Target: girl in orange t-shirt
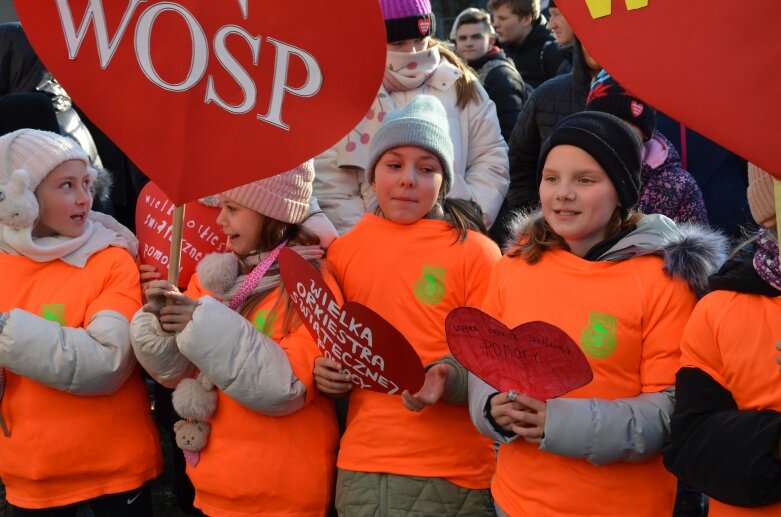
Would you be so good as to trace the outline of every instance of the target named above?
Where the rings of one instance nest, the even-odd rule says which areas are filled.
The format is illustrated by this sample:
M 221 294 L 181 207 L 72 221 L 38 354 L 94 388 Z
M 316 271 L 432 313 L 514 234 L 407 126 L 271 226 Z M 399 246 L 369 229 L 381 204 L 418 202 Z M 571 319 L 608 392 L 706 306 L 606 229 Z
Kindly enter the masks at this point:
M 133 346 L 140 363 L 161 385 L 176 387 L 172 399 L 174 409 L 183 418 L 175 424 L 176 441 L 187 459 L 187 473 L 195 488 L 194 505 L 210 516 L 271 515 L 318 517 L 326 515 L 332 499 L 338 431 L 333 401 L 318 394 L 312 379 L 312 365 L 319 351 L 305 327 L 301 324 L 281 282 L 276 259 L 283 247 L 290 247 L 317 268 L 324 253 L 319 238 L 302 225 L 309 211 L 314 173 L 311 160 L 291 170 L 226 191 L 219 196 L 221 208 L 217 221 L 226 235 L 228 252 L 208 254 L 199 264 L 184 295 L 173 284 L 163 280 L 151 280 L 145 294 L 149 302 L 134 316 L 131 326 Z
M 158 433 L 150 415 L 148 396 L 132 352 L 129 336 L 129 320 L 140 305 L 139 279 L 133 258 L 138 246 L 132 234 L 108 215 L 91 212 L 96 170 L 91 167 L 88 157 L 75 141 L 50 132 L 24 129 L 0 137 L 0 424 L 0 476 L 4 482 L 10 516 L 76 516 L 79 504 L 87 504 L 95 516 L 152 515 L 149 481 L 162 471 Z
M 750 163 L 748 199 L 752 215 L 762 229 L 734 253 L 733 258 L 708 280 L 713 291 L 698 303 L 685 329 L 682 340 L 681 367 L 676 376 L 676 407 L 671 420 L 671 439 L 664 452 L 665 465 L 682 479 L 711 497 L 709 515 L 713 517 L 781 516 L 781 380 L 774 357 L 781 346 L 781 267 L 779 263 L 778 235 L 772 176 Z
M 709 274 L 716 270 L 723 254 L 724 239 L 704 231 L 685 234 L 667 217 L 630 212 L 640 194 L 641 140 L 623 120 L 603 112 L 580 112 L 564 119 L 555 126 L 541 154 L 538 172 L 541 211 L 517 218 L 509 251 L 494 268 L 482 309 L 511 328 L 530 321 L 544 321 L 558 326 L 578 342 L 593 371 L 593 381 L 557 399 L 537 400 L 516 391 L 500 393 L 470 374 L 469 389 L 471 418 L 480 431 L 501 443 L 492 490 L 499 513 L 514 516 L 671 516 L 675 495 L 675 478 L 664 469 L 660 455 L 674 401 L 673 382 L 678 363 L 680 335 Z
M 401 398 L 352 387 L 349 374 L 340 373 L 340 365 L 332 359 L 318 358 L 313 374 L 321 392 L 339 396 L 350 392 L 346 430 L 340 444 L 335 506 L 341 515 L 425 514 L 430 515 L 487 515 L 492 511 L 487 492 L 495 460 L 491 442 L 478 434 L 471 425 L 466 404 L 466 372 L 449 354 L 444 331 L 444 319 L 454 307 L 480 304 L 490 269 L 500 255 L 497 245 L 471 228 L 483 229 L 481 219 L 466 201 L 445 198 L 453 179 L 453 147 L 447 131 L 448 118 L 437 98 L 421 94 L 401 110 L 390 112 L 371 141 L 367 179 L 376 193 L 377 211 L 365 215 L 353 229 L 330 246 L 327 258 L 346 300 L 363 303 L 386 319 L 406 337 L 428 369 L 423 387 L 417 394 L 403 393 Z

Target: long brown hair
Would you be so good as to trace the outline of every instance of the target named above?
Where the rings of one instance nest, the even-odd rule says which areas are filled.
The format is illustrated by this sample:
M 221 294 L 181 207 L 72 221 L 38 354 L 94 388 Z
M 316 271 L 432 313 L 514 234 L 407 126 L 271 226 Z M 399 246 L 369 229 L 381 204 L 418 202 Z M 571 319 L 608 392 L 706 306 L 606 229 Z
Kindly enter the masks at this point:
M 470 101 L 476 104 L 481 103 L 482 99 L 477 86 L 479 80 L 472 69 L 465 64 L 459 57 L 444 44 L 440 41 L 434 38 L 429 38 L 428 48 L 436 46 L 441 56 L 459 69 L 462 73 L 461 77 L 457 79 L 454 85 L 456 89 L 457 99 L 457 108 L 464 110 Z
M 557 248 L 570 251 L 569 247 L 563 238 L 555 232 L 539 211 L 527 216 L 533 218 L 529 223 L 522 227 L 517 235 L 517 244 L 506 253 L 511 257 L 519 257 L 531 265 L 538 262 L 546 250 Z M 606 235 L 607 239 L 638 223 L 643 216 L 638 212 L 630 212 L 626 217 L 622 217 L 621 209 L 617 208 L 608 222 Z
M 316 235 L 299 224 L 287 223 L 264 216 L 260 228 L 260 237 L 259 252 L 269 252 L 285 239 L 289 240 L 287 245 L 318 245 L 321 241 Z M 291 299 L 280 279 L 279 293 L 269 313 L 275 315 L 284 304 L 283 334 L 287 335 L 300 326 L 301 322 Z M 276 288 L 272 288 L 261 292 L 253 294 L 238 308 L 238 312 L 249 320 L 257 309 Z M 261 331 L 268 335 L 273 327 L 274 319 L 267 318 Z M 320 260 L 309 261 L 316 269 L 320 270 Z

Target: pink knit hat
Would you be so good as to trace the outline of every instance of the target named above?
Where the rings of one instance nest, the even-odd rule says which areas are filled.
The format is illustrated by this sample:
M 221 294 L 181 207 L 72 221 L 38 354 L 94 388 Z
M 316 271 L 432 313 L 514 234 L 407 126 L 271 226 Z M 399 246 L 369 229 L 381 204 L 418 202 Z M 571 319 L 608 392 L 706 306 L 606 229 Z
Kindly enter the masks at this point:
M 380 0 L 380 5 L 385 21 L 388 43 L 411 39 L 417 39 L 432 35 L 435 29 L 435 20 L 429 0 Z
M 297 224 L 303 221 L 308 214 L 312 190 L 312 183 L 315 176 L 313 162 L 311 158 L 294 169 L 226 191 L 222 195 L 229 200 L 247 207 L 263 215 L 283 222 Z
M 775 204 L 773 178 L 765 171 L 752 163 L 748 164 L 748 175 L 749 185 L 747 191 L 747 196 L 751 212 L 754 219 L 759 225 L 775 216 Z

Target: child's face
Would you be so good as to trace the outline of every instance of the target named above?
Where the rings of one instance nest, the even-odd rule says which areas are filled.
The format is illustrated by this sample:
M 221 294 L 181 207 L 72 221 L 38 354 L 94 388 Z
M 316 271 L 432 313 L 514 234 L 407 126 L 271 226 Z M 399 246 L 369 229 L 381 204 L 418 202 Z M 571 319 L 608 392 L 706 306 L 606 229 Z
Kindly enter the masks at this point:
M 86 164 L 80 160 L 68 160 L 55 167 L 38 186 L 35 192 L 40 208 L 39 218 L 33 230 L 33 235 L 37 237 L 60 235 L 71 237 L 78 237 L 83 234 L 92 204 L 92 179 L 89 174 Z
M 584 256 L 589 249 L 607 237 L 608 225 L 619 204 L 617 191 L 604 170 L 594 158 L 582 149 L 569 145 L 560 145 L 553 148 L 548 154 L 542 174 L 542 180 L 539 190 L 543 216 L 554 231 L 565 240 L 574 254 Z
M 421 52 L 428 48 L 429 37 L 422 38 L 410 39 L 387 43 L 387 50 L 391 51 L 409 53 L 411 54 Z
M 400 224 L 411 224 L 426 216 L 436 203 L 443 181 L 443 169 L 437 155 L 419 147 L 405 146 L 392 149 L 384 153 L 377 163 L 372 188 L 385 218 Z
M 258 249 L 260 241 L 260 232 L 263 216 L 250 208 L 221 197 L 221 211 L 217 218 L 217 222 L 227 236 L 227 249 L 242 257 L 246 256 Z

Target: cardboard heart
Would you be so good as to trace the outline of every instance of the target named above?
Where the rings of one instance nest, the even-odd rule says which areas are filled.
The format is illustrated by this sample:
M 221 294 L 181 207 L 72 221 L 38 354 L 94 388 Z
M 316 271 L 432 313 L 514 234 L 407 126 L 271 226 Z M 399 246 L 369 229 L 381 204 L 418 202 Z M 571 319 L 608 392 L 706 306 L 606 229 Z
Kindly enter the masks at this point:
M 781 153 L 777 152 L 778 120 L 781 115 L 781 69 L 777 65 L 781 56 L 781 41 L 771 28 L 781 26 L 781 6 L 777 0 L 752 0 L 750 15 L 736 15 L 735 9 L 717 8 L 711 0 L 561 0 L 556 3 L 584 46 L 602 67 L 628 90 L 652 106 L 759 166 L 781 179 Z
M 383 19 L 377 1 L 341 0 L 337 8 L 330 2 L 303 0 L 295 2 L 251 2 L 232 0 L 71 0 L 45 1 L 15 0 L 15 6 L 25 32 L 39 57 L 79 106 L 177 205 L 290 169 L 334 145 L 360 121 L 374 100 L 383 76 L 386 53 Z
M 391 394 L 400 394 L 406 389 L 415 394 L 422 387 L 425 374 L 420 358 L 412 346 L 403 335 L 388 322 L 369 308 L 356 302 L 347 302 L 340 306 L 319 272 L 300 256 L 288 248 L 284 248 L 279 255 L 280 272 L 285 286 L 301 318 L 325 356 L 341 364 L 344 372 L 351 373 L 353 384 L 368 390 Z
M 148 182 L 140 192 L 137 201 L 135 218 L 136 234 L 139 241 L 139 255 L 142 264 L 150 264 L 156 267 L 158 271 L 164 274 L 168 269 L 170 245 L 173 229 L 171 222 L 174 205 L 154 182 Z M 207 254 L 225 251 L 226 238 L 216 220 L 220 210 L 195 201 L 186 203 L 182 232 L 182 241 L 179 280 L 179 287 L 186 287 L 199 261 Z
M 503 392 L 515 390 L 542 401 L 560 396 L 591 381 L 593 373 L 586 358 L 576 343 L 561 329 L 553 325 L 539 321 L 525 323 L 510 330 L 501 322 L 476 308 L 462 307 L 449 312 L 445 322 L 448 345 L 455 358 L 468 370 L 493 387 Z

